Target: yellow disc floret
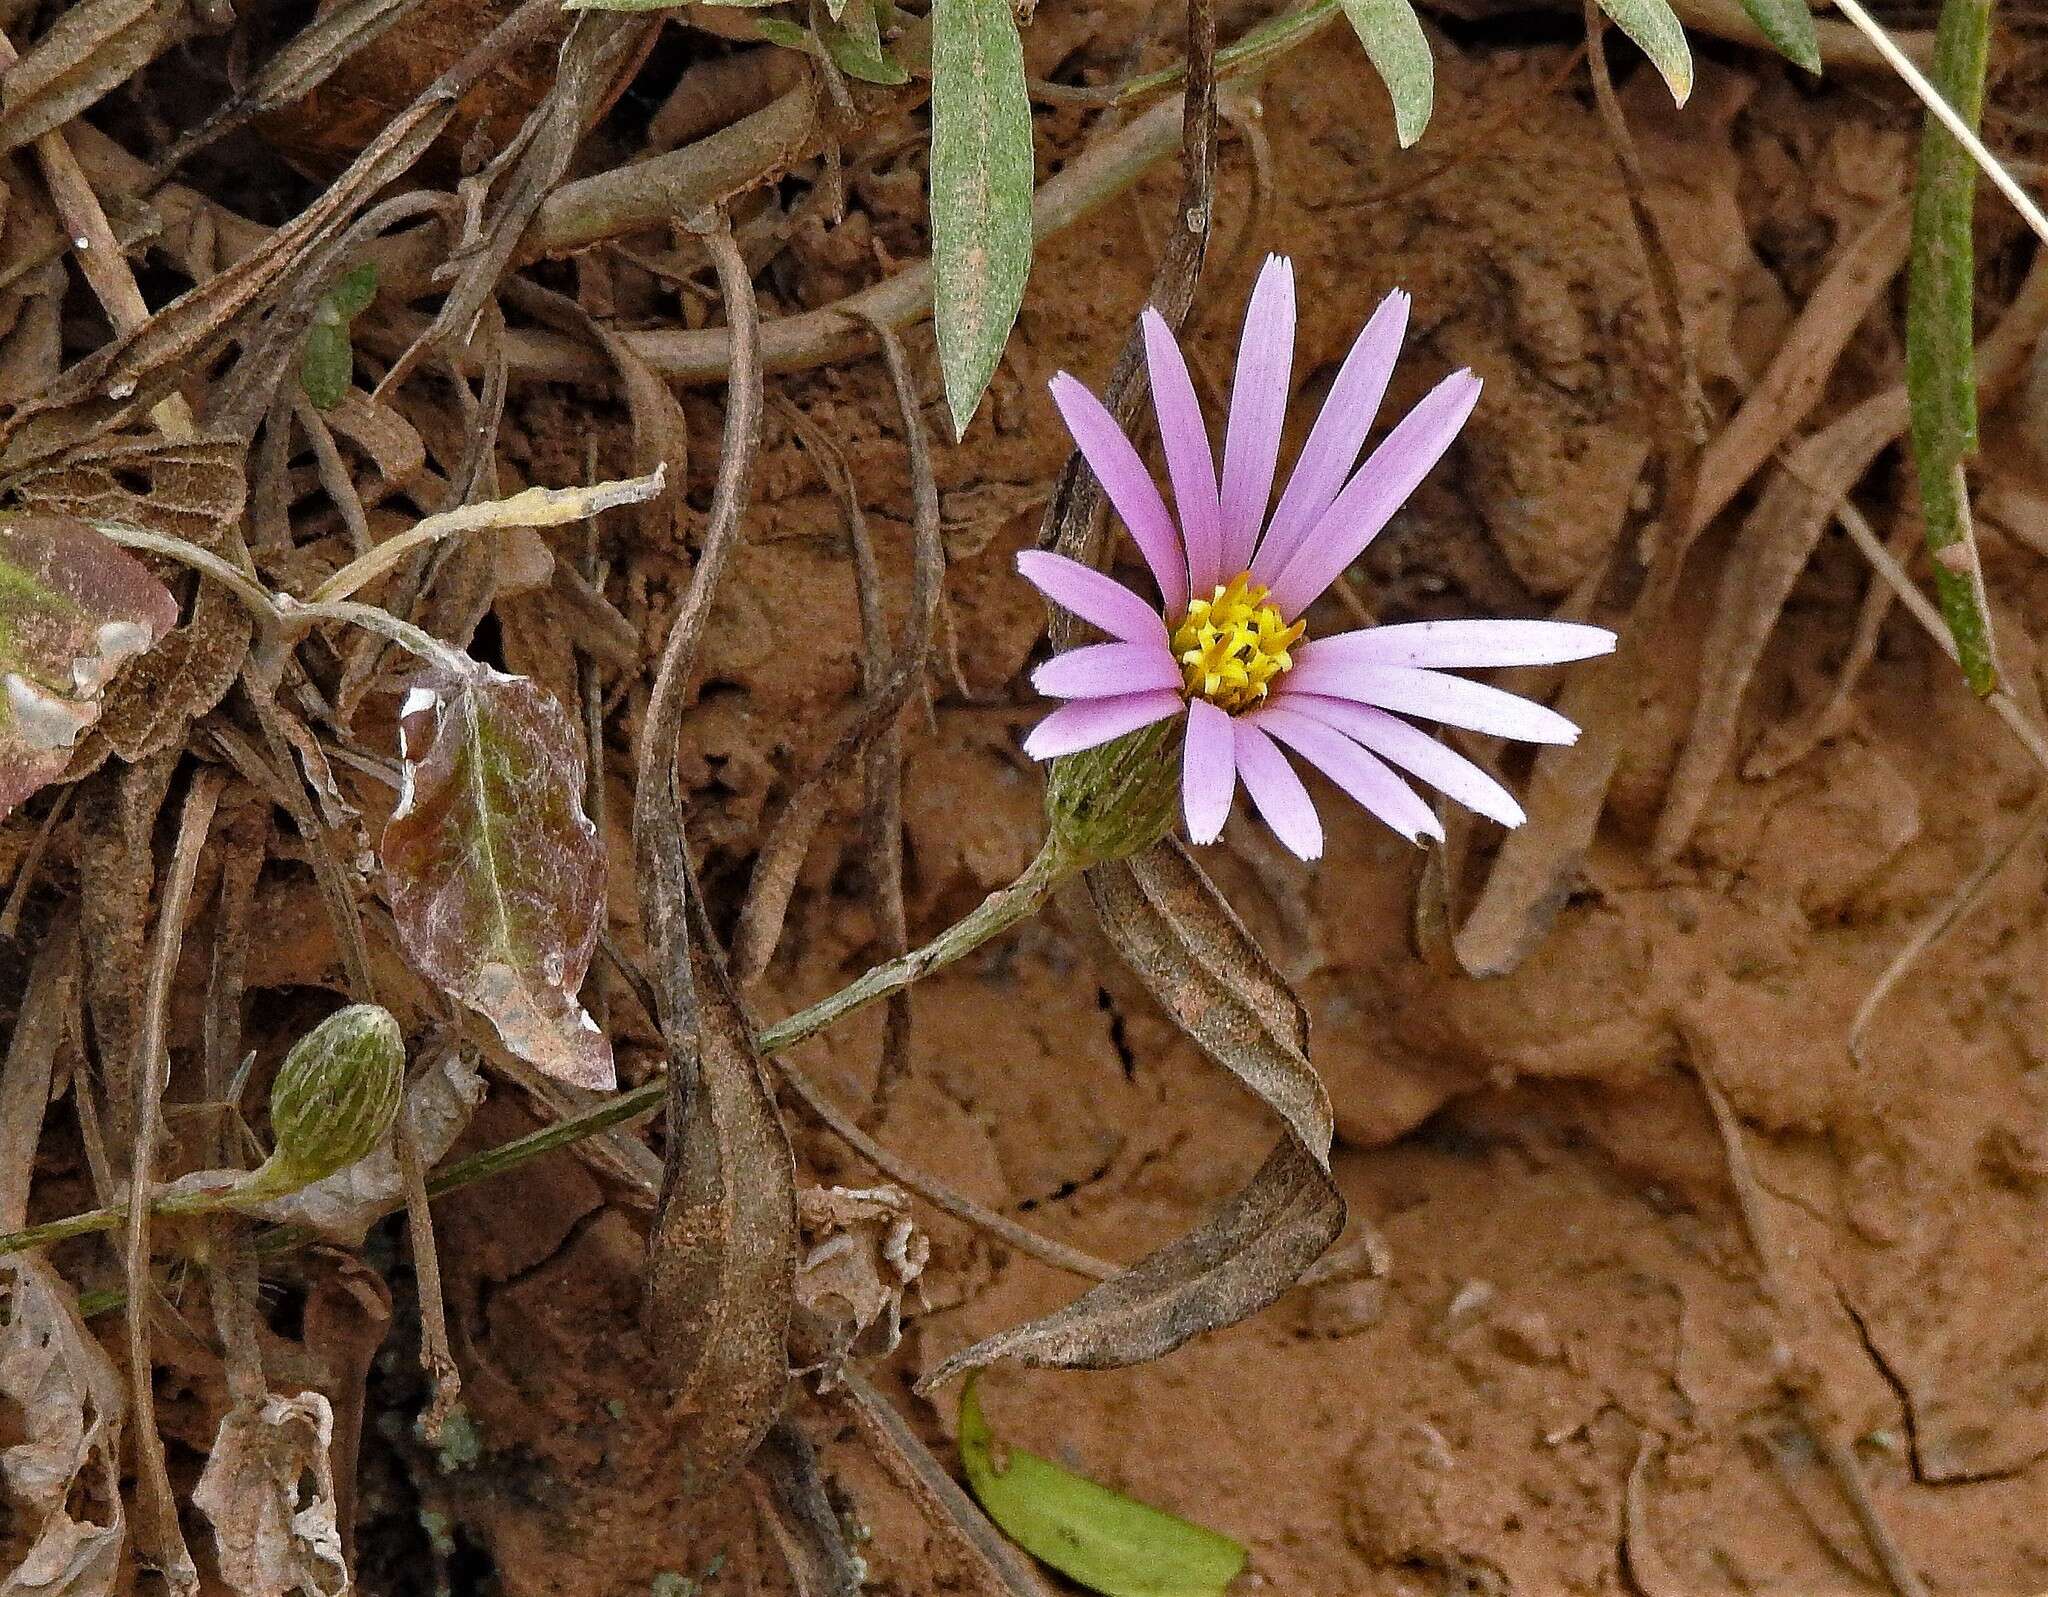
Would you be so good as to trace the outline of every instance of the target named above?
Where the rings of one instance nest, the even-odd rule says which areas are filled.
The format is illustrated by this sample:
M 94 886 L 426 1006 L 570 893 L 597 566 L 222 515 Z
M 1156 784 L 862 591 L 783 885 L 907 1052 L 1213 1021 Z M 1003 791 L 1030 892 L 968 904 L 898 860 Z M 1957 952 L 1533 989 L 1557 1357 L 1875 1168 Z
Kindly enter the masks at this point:
M 1304 636 L 1305 622 L 1287 623 L 1277 608 L 1264 602 L 1269 589 L 1254 582 L 1247 571 L 1191 602 L 1186 616 L 1173 633 L 1172 649 L 1182 668 L 1186 693 L 1202 698 L 1233 714 L 1249 709 L 1265 698 L 1273 680 L 1292 668 L 1291 648 Z

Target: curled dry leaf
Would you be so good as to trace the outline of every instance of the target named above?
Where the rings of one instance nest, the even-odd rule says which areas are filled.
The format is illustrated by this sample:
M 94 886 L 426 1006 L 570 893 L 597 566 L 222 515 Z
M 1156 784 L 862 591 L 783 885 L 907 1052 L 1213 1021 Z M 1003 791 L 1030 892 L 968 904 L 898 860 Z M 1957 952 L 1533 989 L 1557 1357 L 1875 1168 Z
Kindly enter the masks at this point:
M 898 1187 L 886 1185 L 873 1188 L 807 1187 L 798 1193 L 798 1219 L 805 1250 L 796 1276 L 796 1301 L 815 1326 L 828 1384 L 846 1353 L 875 1358 L 892 1352 L 900 1339 L 902 1295 L 922 1274 L 930 1255 L 929 1239 L 914 1225 L 908 1196 Z
M 586 768 L 581 734 L 555 700 L 530 680 L 475 666 L 459 671 L 435 668 L 413 679 L 401 715 L 401 791 L 379 849 L 402 949 L 417 969 L 491 1021 L 508 1048 L 552 1077 L 586 1088 L 609 1089 L 616 1085 L 611 1045 L 577 1000 L 600 931 L 604 902 L 604 845 L 582 807 Z
M 98 439 L 54 464 L 22 473 L 14 488 L 25 507 L 100 524 L 119 523 L 178 538 L 239 565 L 247 560 L 240 529 L 247 492 L 244 446 L 235 438 L 216 436 L 182 442 Z M 125 761 L 134 763 L 162 750 L 183 747 L 191 721 L 213 709 L 239 677 L 253 633 L 248 609 L 225 586 L 208 578 L 198 580 L 188 619 L 110 686 L 97 734 Z M 184 580 L 184 570 L 171 560 L 144 554 L 142 563 L 167 580 Z
M 309 1597 L 340 1597 L 351 1585 L 336 1519 L 334 1482 L 330 1458 L 334 1419 L 327 1398 L 315 1390 L 288 1397 L 267 1393 L 259 1402 L 238 1404 L 224 1416 L 192 1500 L 214 1526 L 221 1577 L 243 1597 L 281 1597 L 297 1591 Z
M 81 735 L 100 719 L 104 689 L 125 664 L 151 647 L 177 623 L 177 606 L 170 592 L 141 563 L 86 524 L 63 516 L 0 517 L 0 734 L 0 816 L 63 772 Z
M 8 1514 L 0 1516 L 29 1532 L 25 1548 L 7 1539 L 16 1564 L 0 1581 L 0 1597 L 101 1597 L 112 1590 L 119 1572 L 125 1528 L 120 1490 L 121 1428 L 124 1410 L 121 1382 L 109 1357 L 86 1329 L 69 1286 L 37 1255 L 0 1259 L 0 1399 L 19 1416 L 19 1439 L 0 1453 Z
M 1327 1167 L 1334 1126 L 1326 1094 L 1307 1057 L 1307 1016 L 1299 1000 L 1186 851 L 1172 838 L 1129 860 L 1096 866 L 1086 875 L 1091 896 L 1112 943 L 1172 1019 L 1196 1042 L 1278 1114 L 1289 1130 L 1251 1181 L 1202 1225 L 1051 1315 L 998 1333 L 951 1357 L 918 1383 L 921 1391 L 1004 1357 L 1042 1366 L 1115 1368 L 1160 1357 L 1196 1335 L 1241 1321 L 1277 1299 L 1330 1245 L 1342 1230 L 1346 1210 Z
M 679 1015 L 665 1011 L 662 1026 L 670 1041 L 669 1069 L 695 1074 L 684 1115 L 673 1119 L 657 1215 L 651 1232 L 648 1300 L 653 1343 L 683 1407 L 690 1464 L 685 1489 L 693 1495 L 710 1491 L 753 1454 L 782 1410 L 788 1384 L 788 1336 L 794 1301 L 798 1232 L 793 1157 L 752 1027 L 717 949 L 686 872 L 669 873 L 655 890 L 691 895 L 681 914 L 659 916 L 659 924 L 685 929 L 686 947 L 656 951 L 658 960 L 686 959 L 695 997 L 695 1061 L 677 1046 Z

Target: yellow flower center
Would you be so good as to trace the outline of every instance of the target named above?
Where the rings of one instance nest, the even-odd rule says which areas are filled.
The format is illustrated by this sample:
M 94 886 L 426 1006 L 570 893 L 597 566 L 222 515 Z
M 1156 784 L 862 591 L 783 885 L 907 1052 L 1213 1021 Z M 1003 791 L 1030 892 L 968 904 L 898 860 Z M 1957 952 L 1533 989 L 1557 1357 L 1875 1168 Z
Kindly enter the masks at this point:
M 1182 668 L 1186 693 L 1206 699 L 1231 714 L 1247 710 L 1265 698 L 1272 681 L 1292 668 L 1291 648 L 1304 636 L 1305 622 L 1286 623 L 1276 606 L 1264 603 L 1268 590 L 1246 572 L 1215 588 L 1209 597 L 1194 599 L 1172 637 L 1172 649 Z

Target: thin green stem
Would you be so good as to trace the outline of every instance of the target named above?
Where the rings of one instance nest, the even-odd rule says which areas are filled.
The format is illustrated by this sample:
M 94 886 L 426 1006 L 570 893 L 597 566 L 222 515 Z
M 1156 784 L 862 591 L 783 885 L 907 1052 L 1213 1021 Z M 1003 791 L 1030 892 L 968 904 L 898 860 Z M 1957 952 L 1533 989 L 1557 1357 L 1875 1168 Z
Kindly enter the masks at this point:
M 989 896 L 969 914 L 916 950 L 872 969 L 843 988 L 760 1032 L 758 1043 L 763 1055 L 772 1055 L 797 1045 L 855 1010 L 906 987 L 928 973 L 953 962 L 1039 910 L 1075 864 L 1050 840 L 1017 881 Z M 472 1156 L 438 1172 L 429 1183 L 429 1192 L 436 1196 L 499 1173 L 611 1127 L 651 1114 L 661 1106 L 665 1083 L 660 1078 L 623 1093 L 592 1110 Z

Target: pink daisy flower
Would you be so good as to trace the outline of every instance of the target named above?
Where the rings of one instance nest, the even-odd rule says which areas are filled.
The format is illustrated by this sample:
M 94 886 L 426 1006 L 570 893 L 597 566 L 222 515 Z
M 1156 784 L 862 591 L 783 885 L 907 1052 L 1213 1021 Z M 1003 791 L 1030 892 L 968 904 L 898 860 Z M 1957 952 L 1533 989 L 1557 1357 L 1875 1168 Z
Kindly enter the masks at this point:
M 1611 652 L 1615 635 L 1595 626 L 1537 621 L 1475 620 L 1397 624 L 1310 638 L 1303 618 L 1312 604 L 1363 551 L 1442 456 L 1475 406 L 1481 381 L 1467 369 L 1444 379 L 1354 469 L 1395 365 L 1408 317 L 1409 297 L 1396 290 L 1377 308 L 1348 355 L 1277 504 L 1268 515 L 1290 387 L 1296 309 L 1291 263 L 1277 255 L 1267 260 L 1247 309 L 1219 482 L 1193 383 L 1172 333 L 1155 309 L 1143 314 L 1149 370 L 1174 506 L 1171 513 L 1134 447 L 1098 398 L 1066 372 L 1051 380 L 1054 402 L 1158 583 L 1159 607 L 1100 572 L 1049 551 L 1020 553 L 1019 570 L 1048 598 L 1111 637 L 1055 656 L 1033 674 L 1040 692 L 1069 702 L 1038 723 L 1024 745 L 1032 757 L 1052 760 L 1184 714 L 1182 804 L 1191 838 L 1205 844 L 1219 836 L 1241 778 L 1255 808 L 1286 846 L 1305 860 L 1320 856 L 1324 839 L 1317 810 L 1287 754 L 1303 757 L 1378 818 L 1412 841 L 1443 835 L 1434 814 L 1394 766 L 1503 826 L 1520 825 L 1524 811 L 1499 783 L 1404 716 L 1533 743 L 1572 743 L 1578 728 L 1548 708 L 1448 671 L 1567 662 Z

